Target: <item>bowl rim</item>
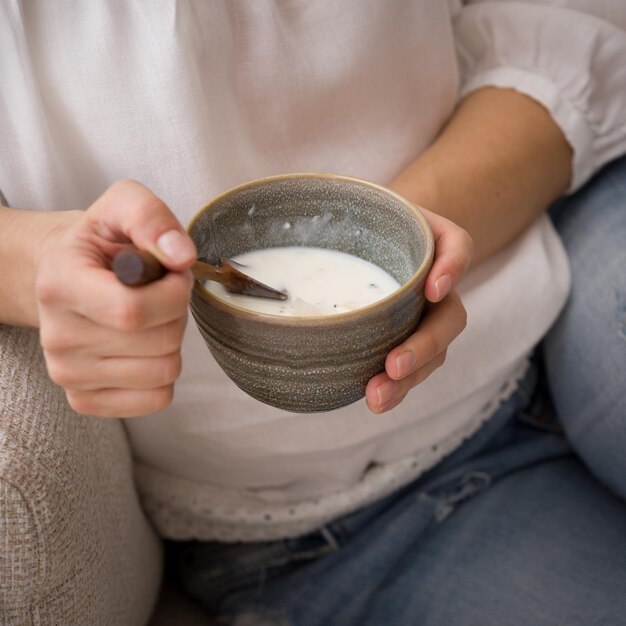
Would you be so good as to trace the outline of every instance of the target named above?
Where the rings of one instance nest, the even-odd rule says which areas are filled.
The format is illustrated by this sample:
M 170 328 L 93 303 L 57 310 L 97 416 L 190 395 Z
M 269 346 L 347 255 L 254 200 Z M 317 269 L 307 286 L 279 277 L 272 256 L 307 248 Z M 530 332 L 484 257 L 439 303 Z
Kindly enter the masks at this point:
M 425 217 L 418 206 L 396 192 L 383 186 L 361 178 L 339 174 L 308 172 L 279 174 L 251 180 L 235 186 L 221 193 L 202 206 L 195 214 L 187 226 L 187 232 L 191 235 L 192 228 L 204 213 L 225 198 L 250 188 L 285 180 L 300 179 L 332 180 L 360 185 L 375 190 L 393 198 L 407 208 L 417 221 L 424 236 L 425 249 L 422 261 L 411 277 L 397 289 L 387 296 L 370 304 L 351 311 L 329 315 L 288 316 L 252 311 L 223 300 L 206 290 L 199 281 L 194 281 L 193 292 L 207 303 L 231 315 L 261 323 L 269 323 L 273 325 L 292 326 L 310 325 L 319 326 L 333 326 L 349 318 L 367 317 L 394 300 L 402 300 L 406 293 L 414 290 L 414 286 L 427 274 L 433 260 L 435 246 L 433 233 Z

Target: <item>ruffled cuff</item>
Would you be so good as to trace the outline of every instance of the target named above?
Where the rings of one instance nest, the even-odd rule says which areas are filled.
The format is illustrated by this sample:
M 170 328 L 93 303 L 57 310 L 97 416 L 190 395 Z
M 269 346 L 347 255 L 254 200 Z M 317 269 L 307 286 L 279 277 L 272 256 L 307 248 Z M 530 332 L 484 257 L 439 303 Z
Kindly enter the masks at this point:
M 572 177 L 569 193 L 578 188 L 597 170 L 593 154 L 593 132 L 584 114 L 563 96 L 558 86 L 541 76 L 512 67 L 498 67 L 474 76 L 462 86 L 461 97 L 484 86 L 494 86 L 504 88 L 512 88 L 534 99 L 547 109 L 561 129 L 573 150 Z
M 573 151 L 571 193 L 583 185 L 602 165 L 626 152 L 626 32 L 616 24 L 626 23 L 626 6 L 613 8 L 615 25 L 593 13 L 593 3 L 589 0 L 589 9 L 583 9 L 584 0 L 577 0 L 576 9 L 543 5 L 539 2 L 489 1 L 474 0 L 460 11 L 453 20 L 461 74 L 461 95 L 486 86 L 512 88 L 534 99 L 545 107 L 562 130 Z

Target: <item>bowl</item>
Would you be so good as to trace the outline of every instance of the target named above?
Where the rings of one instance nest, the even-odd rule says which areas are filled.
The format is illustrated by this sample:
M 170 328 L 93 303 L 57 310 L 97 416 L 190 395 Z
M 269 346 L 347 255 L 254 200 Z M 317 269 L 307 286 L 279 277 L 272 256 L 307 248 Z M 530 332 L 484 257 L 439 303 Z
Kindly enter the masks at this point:
M 332 410 L 352 403 L 363 397 L 368 379 L 384 370 L 386 354 L 415 331 L 424 307 L 423 286 L 434 255 L 434 239 L 425 218 L 414 205 L 386 188 L 360 179 L 330 174 L 288 174 L 259 179 L 239 186 L 215 198 L 198 212 L 188 229 L 200 256 L 212 261 L 268 247 L 309 246 L 341 251 L 362 258 L 383 268 L 400 283 L 401 287 L 387 297 L 363 308 L 334 315 L 289 317 L 249 311 L 220 299 L 196 281 L 191 295 L 191 312 L 207 345 L 217 362 L 233 382 L 249 395 L 267 404 L 289 411 L 306 413 Z

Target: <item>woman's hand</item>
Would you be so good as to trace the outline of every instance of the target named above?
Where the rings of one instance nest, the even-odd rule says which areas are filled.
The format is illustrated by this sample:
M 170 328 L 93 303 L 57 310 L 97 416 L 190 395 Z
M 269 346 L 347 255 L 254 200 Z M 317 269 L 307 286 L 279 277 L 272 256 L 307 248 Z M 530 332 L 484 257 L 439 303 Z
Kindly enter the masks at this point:
M 41 255 L 36 280 L 36 293 L 41 341 L 50 377 L 65 390 L 70 405 L 80 413 L 111 417 L 128 417 L 146 414 L 163 409 L 172 400 L 174 383 L 181 370 L 180 349 L 187 316 L 192 280 L 189 268 L 196 254 L 193 243 L 165 204 L 143 186 L 133 181 L 123 181 L 113 185 L 84 213 L 78 213 L 70 225 L 55 231 L 48 237 Z M 110 263 L 115 254 L 130 243 L 153 253 L 170 271 L 160 280 L 139 288 L 123 286 L 110 270 Z
M 411 389 L 423 381 L 434 371 L 444 363 L 448 346 L 464 328 L 466 323 L 466 311 L 455 289 L 470 265 L 473 255 L 473 242 L 467 232 L 447 219 L 424 209 L 421 209 L 430 225 L 435 239 L 435 258 L 425 284 L 425 295 L 428 302 L 424 315 L 416 332 L 400 345 L 393 349 L 386 358 L 385 371 L 372 378 L 366 387 L 366 399 L 368 407 L 375 413 L 382 413 L 396 407 Z
M 548 205 L 568 188 L 572 172 L 572 150 L 559 127 L 540 103 L 514 90 L 488 87 L 472 92 L 462 100 L 444 128 L 432 144 L 390 182 L 389 187 L 418 205 L 430 207 L 435 213 L 424 211 L 437 240 L 436 257 L 425 287 L 426 299 L 434 305 L 429 306 L 417 332 L 387 356 L 385 372 L 371 379 L 366 390 L 367 404 L 373 412 L 381 413 L 399 404 L 410 389 L 421 382 L 444 361 L 447 347 L 465 326 L 465 311 L 454 289 L 467 269 L 475 253 L 474 263 L 487 258 L 506 246 L 542 213 Z

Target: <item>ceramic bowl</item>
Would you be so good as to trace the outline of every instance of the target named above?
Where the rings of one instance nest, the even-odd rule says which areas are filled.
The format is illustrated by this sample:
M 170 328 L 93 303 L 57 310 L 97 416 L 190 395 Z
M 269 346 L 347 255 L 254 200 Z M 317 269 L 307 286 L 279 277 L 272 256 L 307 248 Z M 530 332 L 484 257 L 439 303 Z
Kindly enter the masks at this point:
M 260 401 L 288 411 L 315 412 L 332 410 L 362 398 L 368 379 L 383 370 L 386 354 L 415 331 L 424 306 L 423 286 L 435 252 L 433 237 L 425 218 L 415 206 L 400 196 L 380 186 L 359 179 L 327 174 L 293 174 L 265 178 L 241 185 L 214 199 L 195 216 L 188 230 L 197 247 L 199 257 L 205 257 L 212 262 L 253 250 L 271 247 L 307 246 L 338 250 L 367 260 L 383 268 L 399 282 L 401 287 L 386 298 L 359 310 L 327 316 L 289 317 L 251 312 L 219 299 L 197 282 L 192 292 L 191 311 L 213 356 L 229 377 L 244 391 Z

